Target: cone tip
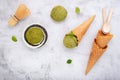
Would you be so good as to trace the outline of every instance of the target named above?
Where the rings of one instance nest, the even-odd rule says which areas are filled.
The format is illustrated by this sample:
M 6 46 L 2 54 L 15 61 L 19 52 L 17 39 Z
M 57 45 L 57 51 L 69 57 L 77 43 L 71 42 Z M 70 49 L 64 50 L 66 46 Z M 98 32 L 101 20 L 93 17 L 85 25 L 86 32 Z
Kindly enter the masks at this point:
M 88 70 L 86 68 L 85 75 L 89 74 L 88 73 Z

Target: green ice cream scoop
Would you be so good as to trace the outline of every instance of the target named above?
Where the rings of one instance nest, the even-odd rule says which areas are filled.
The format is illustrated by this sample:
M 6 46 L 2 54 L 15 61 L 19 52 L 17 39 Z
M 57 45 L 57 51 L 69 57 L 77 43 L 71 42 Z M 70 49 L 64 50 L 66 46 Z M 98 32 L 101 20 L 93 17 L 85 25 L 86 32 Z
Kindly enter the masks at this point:
M 50 15 L 52 19 L 59 22 L 59 21 L 63 21 L 67 16 L 67 11 L 64 7 L 60 6 L 56 6 L 52 9 L 51 14 L 52 15 Z
M 76 36 L 70 34 L 66 34 L 68 35 L 65 35 L 63 42 L 65 47 L 69 48 L 73 48 L 77 46 L 78 44 L 78 42 Z
M 32 45 L 38 45 L 41 41 L 42 43 L 44 35 L 42 30 L 38 27 L 32 27 L 27 30 L 25 35 L 27 42 L 31 44 Z

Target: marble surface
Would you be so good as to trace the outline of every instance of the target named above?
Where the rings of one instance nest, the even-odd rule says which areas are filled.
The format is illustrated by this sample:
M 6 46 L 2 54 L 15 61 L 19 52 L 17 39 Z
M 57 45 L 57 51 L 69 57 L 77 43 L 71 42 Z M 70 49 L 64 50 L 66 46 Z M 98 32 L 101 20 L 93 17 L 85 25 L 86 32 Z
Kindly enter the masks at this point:
M 120 0 L 0 0 L 0 54 L 0 80 L 120 80 L 120 45 L 120 26 L 119 28 L 120 22 Z M 101 28 L 102 24 L 102 22 L 101 9 L 104 7 L 111 8 L 111 6 L 114 10 L 111 23 L 111 33 L 115 35 L 114 36 L 113 38 L 108 45 L 109 45 L 109 47 L 102 57 L 99 60 L 94 67 L 86 77 L 85 74 L 85 70 L 90 53 L 91 47 L 93 45 L 91 45 L 96 35 L 97 31 Z M 38 23 L 42 25 L 47 31 L 49 36 L 47 42 L 43 47 L 36 49 L 31 49 L 29 48 L 23 43 L 22 38 L 22 34 L 25 27 L 27 27 L 34 23 Z M 96 17 L 93 23 L 85 35 L 78 47 L 77 47 L 73 49 L 68 49 L 63 46 L 63 38 L 65 34 L 77 26 L 92 15 L 96 13 Z M 31 11 L 31 15 L 27 18 L 22 21 L 14 27 L 9 27 L 8 25 L 8 21 L 10 17 L 15 11 L 17 7 L 20 3 L 22 3 L 26 4 Z M 56 5 L 60 5 L 64 6 L 67 10 L 68 11 L 68 15 L 65 21 L 58 23 L 53 21 L 50 17 L 50 13 L 51 9 Z M 77 5 L 81 8 L 81 12 L 78 16 L 74 10 Z M 16 36 L 18 40 L 18 42 L 14 43 L 11 39 L 12 34 Z M 68 58 L 72 59 L 72 64 L 66 64 L 67 59 L 70 59 Z

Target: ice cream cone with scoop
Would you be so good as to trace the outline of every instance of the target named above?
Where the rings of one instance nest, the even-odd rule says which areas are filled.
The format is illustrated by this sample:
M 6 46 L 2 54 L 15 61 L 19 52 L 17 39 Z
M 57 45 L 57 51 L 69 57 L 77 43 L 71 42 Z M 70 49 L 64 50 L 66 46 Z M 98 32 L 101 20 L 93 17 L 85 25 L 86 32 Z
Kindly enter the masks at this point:
M 30 15 L 30 10 L 25 6 L 27 5 L 21 4 L 20 4 L 17 9 L 15 13 L 10 19 L 8 23 L 10 26 L 14 26 L 21 20 L 25 18 Z
M 94 40 L 91 51 L 87 66 L 87 67 L 85 72 L 86 76 L 96 63 L 106 50 L 108 47 L 108 45 L 107 45 L 110 40 L 111 40 L 113 36 L 114 35 L 110 34 L 110 21 L 112 14 L 112 9 L 111 9 L 108 17 L 106 20 L 106 9 L 103 9 L 103 24 L 102 29 L 98 31 L 96 38 Z
M 80 42 L 84 35 L 87 31 L 93 21 L 95 17 L 95 15 L 93 15 L 93 16 L 89 18 L 89 19 L 84 22 L 79 26 L 74 29 L 69 33 L 65 35 L 63 42 L 65 47 L 69 48 L 73 48 L 77 46 Z

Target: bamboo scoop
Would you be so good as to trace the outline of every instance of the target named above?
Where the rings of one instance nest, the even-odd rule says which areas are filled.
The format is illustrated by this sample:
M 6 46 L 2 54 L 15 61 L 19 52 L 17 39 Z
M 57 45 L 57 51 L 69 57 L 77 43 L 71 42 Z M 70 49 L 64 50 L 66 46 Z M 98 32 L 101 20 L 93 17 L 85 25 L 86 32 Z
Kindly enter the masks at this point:
M 11 18 L 8 23 L 10 26 L 14 26 L 21 20 L 25 18 L 30 15 L 30 11 L 24 4 L 20 4 L 17 9 L 16 12 Z
M 106 9 L 104 8 L 102 13 L 103 19 L 103 24 L 102 31 L 104 34 L 108 34 L 110 31 L 110 21 L 112 16 L 113 10 L 111 8 L 110 11 L 108 18 L 106 20 Z

